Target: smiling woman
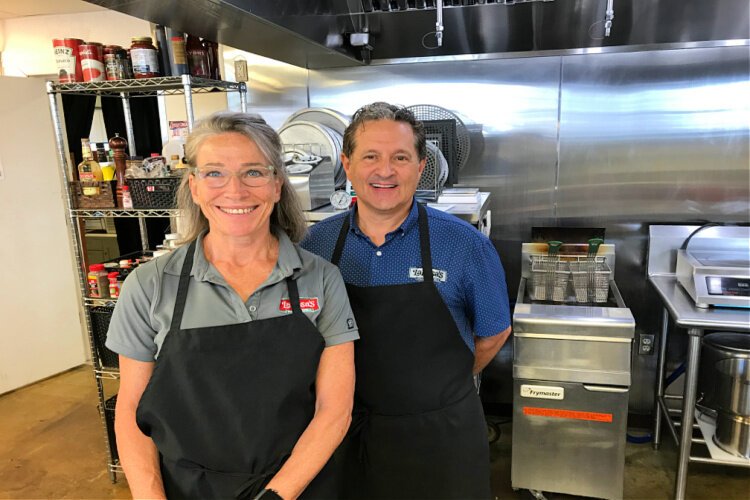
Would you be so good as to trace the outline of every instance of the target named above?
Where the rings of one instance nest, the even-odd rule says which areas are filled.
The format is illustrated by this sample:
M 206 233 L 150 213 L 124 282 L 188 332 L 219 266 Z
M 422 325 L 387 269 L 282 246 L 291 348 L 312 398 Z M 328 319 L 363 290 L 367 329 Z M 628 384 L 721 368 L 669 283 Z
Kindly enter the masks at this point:
M 188 228 L 181 247 L 138 268 L 124 283 L 108 332 L 107 347 L 120 354 L 120 389 L 115 417 L 118 451 L 134 497 L 155 498 L 337 498 L 332 465 L 327 463 L 349 426 L 354 388 L 353 341 L 359 337 L 341 276 L 335 266 L 296 246 L 307 229 L 295 194 L 282 170 L 281 147 L 277 133 L 258 116 L 236 113 L 218 113 L 197 124 L 185 147 L 191 168 L 178 191 L 178 205 L 188 217 Z
M 235 132 L 226 132 L 205 137 L 197 149 L 195 159 L 196 171 L 187 178 L 193 202 L 199 206 L 211 229 L 207 238 L 210 243 L 220 237 L 236 240 L 254 241 L 270 238 L 271 215 L 280 199 L 283 179 L 273 175 L 262 152 L 255 142 L 243 134 Z
M 228 144 L 239 153 L 245 155 L 243 162 L 254 162 L 252 167 L 264 166 L 272 168 L 272 176 L 265 177 L 267 183 L 272 177 L 280 189 L 279 198 L 271 213 L 270 224 L 282 227 L 293 242 L 298 242 L 305 236 L 306 224 L 297 199 L 284 171 L 279 138 L 275 131 L 265 123 L 262 118 L 243 114 L 243 121 L 237 122 L 232 120 L 228 114 L 216 114 L 214 118 L 200 123 L 191 134 L 185 146 L 188 163 L 195 169 L 194 174 L 185 178 L 178 192 L 178 207 L 184 212 L 188 227 L 184 232 L 184 242 L 191 241 L 207 229 L 209 224 L 208 215 L 203 212 L 193 188 L 196 180 L 201 181 L 201 169 L 206 173 L 206 167 L 221 167 L 224 171 L 231 170 L 230 165 L 218 164 L 227 159 L 208 157 L 214 154 L 221 154 L 216 145 Z M 199 152 L 203 152 L 203 157 L 199 158 Z

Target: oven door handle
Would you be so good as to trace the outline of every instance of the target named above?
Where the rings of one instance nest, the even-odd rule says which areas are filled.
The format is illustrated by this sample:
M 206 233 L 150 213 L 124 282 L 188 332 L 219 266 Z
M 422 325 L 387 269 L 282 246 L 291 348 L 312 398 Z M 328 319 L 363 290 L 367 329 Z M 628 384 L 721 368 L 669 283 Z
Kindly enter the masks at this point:
M 620 393 L 626 393 L 629 391 L 629 387 L 616 387 L 610 386 L 588 385 L 584 384 L 583 386 L 586 390 L 594 392 Z

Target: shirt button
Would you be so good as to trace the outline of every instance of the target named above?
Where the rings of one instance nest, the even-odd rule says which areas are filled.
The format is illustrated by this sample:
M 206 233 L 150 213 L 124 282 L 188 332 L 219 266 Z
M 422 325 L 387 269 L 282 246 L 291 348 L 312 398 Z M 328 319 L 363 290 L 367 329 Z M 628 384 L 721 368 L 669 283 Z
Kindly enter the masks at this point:
M 249 311 L 251 312 L 255 312 L 257 308 L 255 307 L 257 306 L 252 305 L 249 307 Z
M 376 250 L 376 255 L 378 256 L 382 256 L 382 253 L 379 249 L 377 252 Z

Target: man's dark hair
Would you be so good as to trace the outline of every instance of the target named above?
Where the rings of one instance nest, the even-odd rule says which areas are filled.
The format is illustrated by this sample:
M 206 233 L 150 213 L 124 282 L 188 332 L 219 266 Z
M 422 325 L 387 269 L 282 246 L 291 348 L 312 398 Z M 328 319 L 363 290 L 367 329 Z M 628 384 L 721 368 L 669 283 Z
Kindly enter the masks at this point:
M 426 138 L 423 123 L 416 119 L 412 112 L 405 107 L 382 102 L 376 102 L 362 107 L 355 112 L 349 125 L 344 132 L 342 153 L 350 158 L 355 148 L 355 134 L 360 127 L 364 126 L 365 122 L 380 120 L 391 120 L 406 123 L 410 125 L 414 134 L 415 146 L 420 161 L 426 158 Z

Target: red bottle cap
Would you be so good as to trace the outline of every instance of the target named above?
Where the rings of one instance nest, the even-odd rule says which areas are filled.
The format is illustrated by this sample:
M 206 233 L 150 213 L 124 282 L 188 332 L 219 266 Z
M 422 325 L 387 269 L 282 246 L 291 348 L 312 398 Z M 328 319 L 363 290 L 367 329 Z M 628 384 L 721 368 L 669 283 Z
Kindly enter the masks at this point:
M 98 271 L 103 271 L 105 268 L 103 264 L 93 264 L 89 266 L 89 270 L 93 272 Z

